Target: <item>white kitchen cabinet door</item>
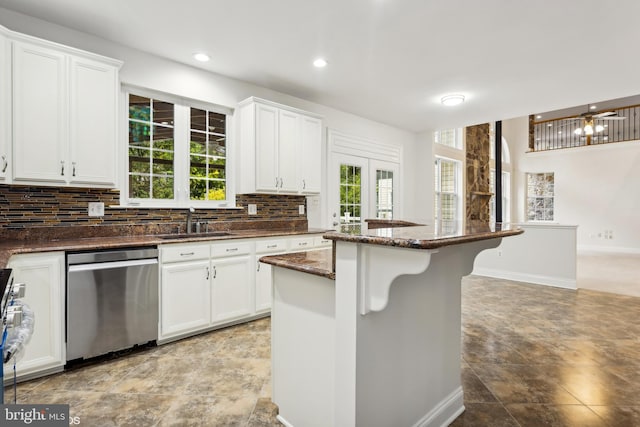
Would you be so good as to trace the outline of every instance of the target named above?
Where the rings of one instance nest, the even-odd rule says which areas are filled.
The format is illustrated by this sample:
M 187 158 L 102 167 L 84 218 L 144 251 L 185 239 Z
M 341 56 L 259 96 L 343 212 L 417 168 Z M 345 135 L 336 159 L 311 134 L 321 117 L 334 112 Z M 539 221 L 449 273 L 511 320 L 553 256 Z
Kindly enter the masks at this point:
M 70 153 L 71 169 L 68 174 L 70 183 L 101 184 L 112 186 L 116 185 L 117 112 L 118 76 L 116 67 L 86 58 L 70 57 Z
M 300 193 L 305 194 L 319 194 L 321 191 L 321 182 L 322 148 L 321 144 L 322 132 L 322 120 L 313 117 L 301 116 L 300 121 L 301 130 L 300 137 L 300 142 L 298 148 L 298 184 Z
M 11 89 L 10 44 L 4 35 L 0 34 L 0 181 L 5 181 L 9 173 L 10 156 L 9 151 L 11 136 Z
M 279 187 L 278 162 L 278 109 L 273 107 L 260 104 L 255 104 L 255 130 L 256 184 L 255 182 L 256 191 L 261 191 L 276 192 Z
M 13 66 L 12 70 L 13 94 L 12 107 L 13 135 L 13 152 L 14 156 L 13 171 L 15 180 L 26 180 L 65 183 L 65 169 L 71 166 L 66 164 L 67 153 L 65 152 L 68 129 L 67 122 L 67 105 L 66 56 L 60 52 L 46 47 L 15 41 L 13 45 Z
M 212 269 L 211 322 L 214 324 L 252 314 L 254 311 L 253 296 L 252 289 L 255 285 L 253 271 L 253 261 L 254 257 L 250 255 L 237 256 L 212 260 Z
M 300 115 L 286 110 L 279 110 L 279 125 L 278 151 L 278 164 L 279 192 L 294 194 L 298 192 L 297 169 L 298 169 L 297 160 L 297 150 L 300 140 Z
M 265 312 L 271 310 L 272 300 L 272 265 L 261 263 L 257 261 L 255 285 L 256 292 L 255 299 L 255 309 L 256 313 Z M 261 258 L 258 255 L 257 259 Z
M 163 265 L 161 269 L 160 312 L 160 340 L 182 335 L 186 335 L 206 328 L 210 321 L 210 264 L 208 260 Z
M 35 318 L 33 335 L 25 347 L 23 356 L 19 359 L 16 365 L 17 376 L 22 379 L 34 378 L 62 370 L 66 361 L 65 350 L 65 323 L 64 314 L 65 303 L 64 252 L 52 252 L 51 253 L 14 255 L 8 263 L 8 267 L 13 269 L 14 283 L 26 283 L 24 302 L 34 311 Z M 12 372 L 13 360 L 5 367 L 5 373 Z

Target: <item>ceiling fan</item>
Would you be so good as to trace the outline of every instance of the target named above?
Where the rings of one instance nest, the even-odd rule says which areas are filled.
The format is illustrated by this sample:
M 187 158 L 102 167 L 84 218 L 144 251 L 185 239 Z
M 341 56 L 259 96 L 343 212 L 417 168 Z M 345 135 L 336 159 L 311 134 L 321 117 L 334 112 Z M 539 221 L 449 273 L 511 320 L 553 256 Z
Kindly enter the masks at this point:
M 607 111 L 599 113 L 595 113 L 588 111 L 577 116 L 563 119 L 565 121 L 574 121 L 579 120 L 583 123 L 573 131 L 577 135 L 581 135 L 583 134 L 588 136 L 604 131 L 607 126 L 596 122 L 601 121 L 625 120 L 625 117 L 618 116 L 617 112 L 613 111 Z M 594 109 L 594 106 L 588 106 L 588 110 Z

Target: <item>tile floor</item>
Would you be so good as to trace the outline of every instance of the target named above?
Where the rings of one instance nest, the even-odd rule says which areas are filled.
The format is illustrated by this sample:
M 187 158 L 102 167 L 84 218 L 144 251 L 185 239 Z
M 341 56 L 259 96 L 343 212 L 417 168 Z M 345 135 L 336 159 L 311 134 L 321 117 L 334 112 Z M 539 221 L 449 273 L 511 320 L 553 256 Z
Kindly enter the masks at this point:
M 463 280 L 463 353 L 462 378 L 466 410 L 451 426 L 536 426 L 601 426 L 624 427 L 640 426 L 640 298 L 585 290 L 573 291 L 472 276 Z M 70 403 L 72 416 L 78 416 L 84 426 L 276 426 L 276 407 L 270 402 L 269 319 L 262 320 L 198 336 L 107 362 L 18 385 L 18 403 Z M 13 397 L 13 391 L 7 391 L 7 400 Z

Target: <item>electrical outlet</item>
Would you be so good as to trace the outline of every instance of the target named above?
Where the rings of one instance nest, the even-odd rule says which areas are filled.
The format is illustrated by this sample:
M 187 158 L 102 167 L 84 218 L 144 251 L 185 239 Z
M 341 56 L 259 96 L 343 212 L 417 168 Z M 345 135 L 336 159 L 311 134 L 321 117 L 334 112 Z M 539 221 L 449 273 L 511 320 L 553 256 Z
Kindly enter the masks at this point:
M 104 203 L 102 202 L 89 202 L 88 205 L 88 216 L 95 217 L 100 217 L 104 216 Z
M 255 204 L 248 204 L 247 206 L 248 214 L 251 215 L 256 215 L 257 213 L 257 205 Z
M 300 215 L 304 215 L 305 213 L 305 205 L 299 205 L 299 213 Z

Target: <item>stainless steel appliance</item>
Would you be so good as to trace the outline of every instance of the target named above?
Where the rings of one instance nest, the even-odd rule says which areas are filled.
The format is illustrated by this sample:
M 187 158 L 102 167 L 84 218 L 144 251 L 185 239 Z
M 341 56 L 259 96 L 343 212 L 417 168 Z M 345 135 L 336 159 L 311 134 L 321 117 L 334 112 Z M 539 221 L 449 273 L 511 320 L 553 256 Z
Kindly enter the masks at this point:
M 154 248 L 129 248 L 96 252 L 69 253 L 67 257 L 67 298 L 66 323 L 67 361 L 89 358 L 147 343 L 157 340 L 158 326 L 158 250 Z

